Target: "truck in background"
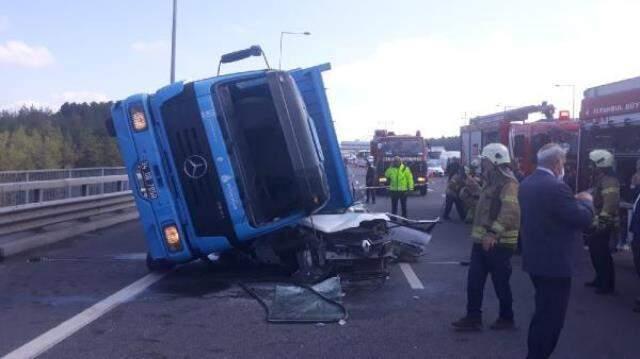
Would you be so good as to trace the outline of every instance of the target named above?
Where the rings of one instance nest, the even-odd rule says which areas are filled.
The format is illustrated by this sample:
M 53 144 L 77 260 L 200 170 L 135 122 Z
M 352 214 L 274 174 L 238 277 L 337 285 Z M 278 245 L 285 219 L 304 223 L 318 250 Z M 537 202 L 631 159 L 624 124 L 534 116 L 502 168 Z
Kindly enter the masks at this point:
M 591 187 L 591 176 L 588 164 L 588 153 L 594 149 L 607 149 L 615 156 L 615 169 L 621 185 L 621 197 L 624 201 L 632 203 L 634 199 L 630 184 L 630 180 L 636 169 L 636 163 L 640 158 L 640 76 L 620 81 L 589 88 L 584 91 L 580 115 L 581 132 L 580 139 L 578 189 L 585 189 Z
M 495 113 L 490 115 L 480 116 L 470 119 L 469 125 L 461 126 L 461 161 L 463 165 L 468 166 L 473 160 L 479 156 L 482 149 L 487 144 L 497 142 L 509 146 L 510 131 L 513 122 L 518 122 L 523 123 L 528 119 L 530 114 L 537 113 L 543 113 L 545 120 L 552 120 L 555 110 L 554 106 L 544 102 L 540 105 L 527 106 Z
M 569 183 L 575 191 L 578 151 L 579 121 L 568 118 L 568 115 L 561 115 L 558 119 L 546 120 L 541 120 L 534 122 L 521 124 L 512 122 L 509 135 L 509 148 L 513 158 L 519 169 L 524 176 L 531 174 L 535 170 L 537 163 L 537 152 L 544 145 L 551 142 L 555 142 L 560 144 L 567 149 L 567 159 L 565 172 Z
M 371 141 L 371 152 L 377 171 L 378 181 L 381 185 L 385 185 L 387 180 L 384 175 L 385 171 L 391 166 L 394 157 L 399 156 L 403 163 L 410 168 L 413 175 L 415 189 L 423 196 L 427 195 L 428 183 L 428 177 L 427 154 L 425 148 L 424 139 L 418 130 L 415 136 L 407 135 L 397 135 L 393 132 L 389 132 L 386 130 L 375 130 L 373 139 Z

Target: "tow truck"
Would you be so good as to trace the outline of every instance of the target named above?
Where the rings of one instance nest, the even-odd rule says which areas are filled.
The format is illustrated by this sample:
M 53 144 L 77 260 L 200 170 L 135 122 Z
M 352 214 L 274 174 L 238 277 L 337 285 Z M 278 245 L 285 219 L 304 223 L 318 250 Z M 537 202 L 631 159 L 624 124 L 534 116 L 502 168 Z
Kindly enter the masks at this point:
M 246 49 L 222 55 L 216 76 L 198 81 L 173 83 L 152 94 L 137 94 L 114 103 L 107 126 L 116 137 L 128 174 L 148 245 L 147 266 L 152 271 L 162 270 L 197 259 L 207 260 L 231 251 L 242 252 L 261 262 L 295 264 L 296 273 L 302 281 L 313 282 L 333 272 L 342 264 L 357 260 L 374 261 L 383 269 L 392 254 L 391 241 L 401 231 L 406 244 L 417 238 L 428 240 L 430 231 L 438 221 L 407 221 L 381 213 L 370 213 L 356 204 L 341 155 L 321 74 L 331 68 L 329 64 L 288 71 L 272 70 L 259 45 Z M 263 57 L 267 68 L 263 70 L 220 75 L 221 66 L 253 56 Z

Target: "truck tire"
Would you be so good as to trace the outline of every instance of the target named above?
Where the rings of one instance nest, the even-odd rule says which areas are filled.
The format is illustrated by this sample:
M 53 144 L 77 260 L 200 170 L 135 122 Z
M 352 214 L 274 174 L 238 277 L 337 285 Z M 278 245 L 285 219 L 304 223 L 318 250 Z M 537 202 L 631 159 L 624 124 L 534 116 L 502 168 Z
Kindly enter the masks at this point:
M 420 187 L 419 192 L 420 190 L 420 195 L 422 196 L 426 196 L 427 194 L 427 186 L 422 186 L 424 187 Z
M 146 259 L 146 263 L 147 269 L 151 272 L 165 272 L 169 271 L 175 267 L 175 264 L 168 261 L 164 259 L 153 259 L 149 253 L 147 253 Z

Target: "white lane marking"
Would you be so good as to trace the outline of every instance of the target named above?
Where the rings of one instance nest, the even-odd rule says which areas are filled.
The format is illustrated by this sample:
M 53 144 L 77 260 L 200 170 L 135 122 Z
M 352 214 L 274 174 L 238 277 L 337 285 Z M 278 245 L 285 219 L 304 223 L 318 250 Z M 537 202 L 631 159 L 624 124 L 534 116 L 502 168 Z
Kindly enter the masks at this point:
M 422 283 L 413 270 L 410 264 L 408 263 L 399 263 L 399 265 L 408 282 L 412 289 L 424 289 L 424 287 Z
M 13 359 L 34 358 L 45 352 L 62 341 L 108 312 L 131 299 L 164 277 L 166 273 L 162 274 L 152 273 L 145 276 L 131 284 L 62 323 L 27 343 L 4 356 L 3 359 Z

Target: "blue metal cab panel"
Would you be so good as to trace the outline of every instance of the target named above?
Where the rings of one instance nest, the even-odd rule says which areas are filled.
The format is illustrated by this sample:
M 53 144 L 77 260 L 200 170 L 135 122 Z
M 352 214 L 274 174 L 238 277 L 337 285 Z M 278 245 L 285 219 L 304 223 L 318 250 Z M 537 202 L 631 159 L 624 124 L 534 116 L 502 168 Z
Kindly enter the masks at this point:
M 153 122 L 149 121 L 150 115 L 147 109 L 148 95 L 134 95 L 122 101 L 116 102 L 112 108 L 112 117 L 117 136 L 119 146 L 128 174 L 131 188 L 137 205 L 150 253 L 153 258 L 167 258 L 175 262 L 189 261 L 194 256 L 188 246 L 182 246 L 181 250 L 175 251 L 170 251 L 163 239 L 163 226 L 176 225 L 179 231 L 184 231 L 176 209 L 178 205 L 174 200 L 169 188 L 168 178 L 162 163 L 162 151 L 158 146 L 155 136 Z M 142 110 L 147 120 L 147 126 L 145 130 L 137 131 L 133 129 L 130 113 L 134 110 Z M 150 181 L 147 177 L 145 184 L 144 176 L 152 177 Z
M 324 158 L 324 167 L 329 184 L 330 192 L 330 200 L 323 208 L 321 212 L 325 213 L 340 212 L 345 210 L 353 204 L 354 200 L 352 191 L 342 157 L 329 106 L 321 73 L 331 69 L 330 63 L 320 65 L 304 69 L 291 70 L 291 74 L 295 80 L 306 105 L 307 111 L 313 120 L 316 132 Z

